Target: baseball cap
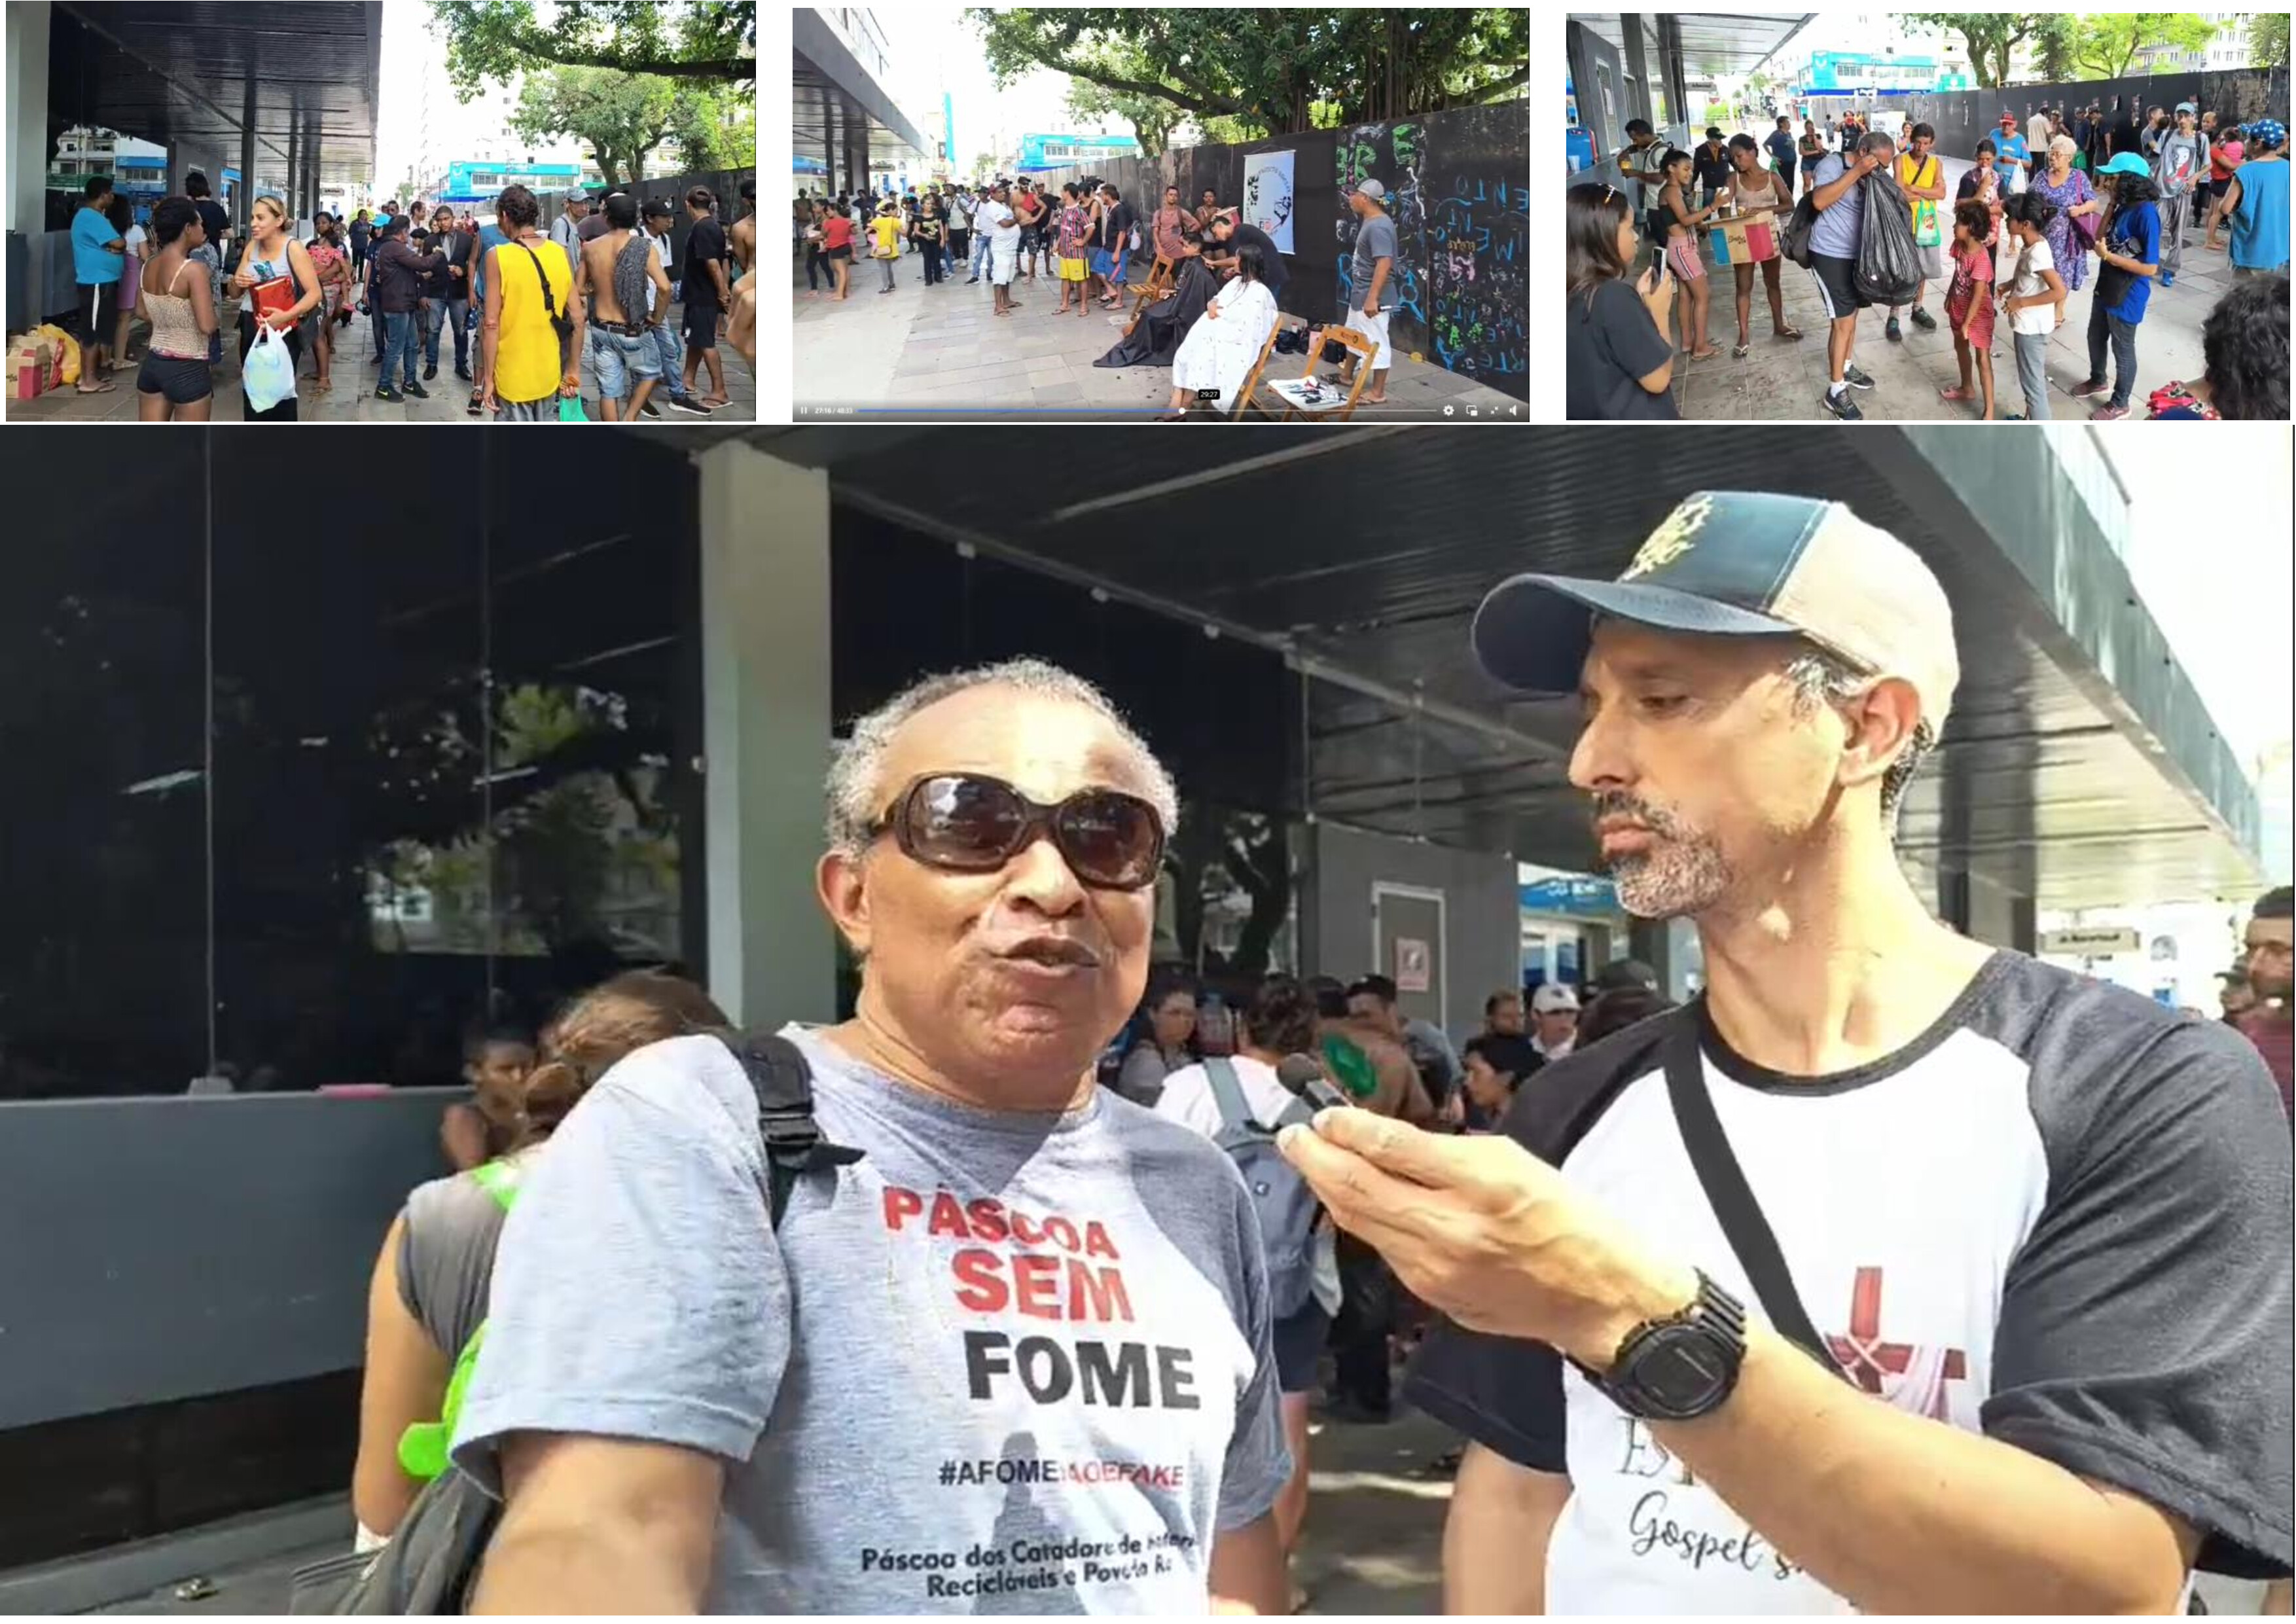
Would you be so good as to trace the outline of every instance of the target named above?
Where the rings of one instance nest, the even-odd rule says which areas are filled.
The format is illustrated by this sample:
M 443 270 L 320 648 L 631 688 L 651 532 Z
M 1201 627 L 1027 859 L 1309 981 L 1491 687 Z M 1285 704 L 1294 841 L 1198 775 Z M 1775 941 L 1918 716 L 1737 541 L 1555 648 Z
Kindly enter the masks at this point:
M 1382 183 L 1374 178 L 1371 178 L 1359 182 L 1357 190 L 1362 194 L 1377 201 L 1384 201 L 1387 195 L 1387 191 Z
M 2115 156 L 2099 170 L 2099 174 L 2127 174 L 2149 177 L 2152 167 L 2142 156 L 2132 152 L 2124 152 Z
M 2197 112 L 2197 108 L 2194 103 L 2188 101 L 2177 103 L 2174 111 L 2179 114 L 2186 112 Z
M 1894 536 L 1860 519 L 1844 503 L 1778 493 L 1702 491 L 1688 496 L 1650 533 L 1624 573 L 1612 583 L 1528 572 L 1503 581 L 1487 595 L 1474 617 L 1470 641 L 1478 661 L 1493 678 L 1520 690 L 1557 695 L 1576 693 L 1597 614 L 1656 628 L 1705 636 L 1799 636 L 1868 674 L 1906 678 L 1919 695 L 1923 719 L 1941 733 L 1959 675 L 1949 602 L 1928 565 Z
M 1621 958 L 1608 963 L 1596 971 L 1590 984 L 1598 991 L 1628 990 L 1657 991 L 1660 980 L 1654 969 L 1644 962 L 1631 958 Z
M 562 204 L 569 205 L 578 202 L 587 202 L 589 199 L 588 194 L 581 188 L 573 188 L 565 192 L 561 198 Z
M 1531 1005 L 1533 1012 L 1539 1014 L 1564 1012 L 1578 1012 L 1579 1005 L 1576 992 L 1567 984 L 1556 982 L 1545 982 L 1534 990 Z

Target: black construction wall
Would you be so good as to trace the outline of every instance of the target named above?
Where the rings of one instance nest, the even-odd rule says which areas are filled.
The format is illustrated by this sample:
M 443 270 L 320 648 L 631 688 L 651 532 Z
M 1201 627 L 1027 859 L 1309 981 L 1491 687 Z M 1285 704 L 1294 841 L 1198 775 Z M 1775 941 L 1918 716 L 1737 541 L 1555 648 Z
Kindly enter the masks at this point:
M 1343 321 L 1351 291 L 1349 266 L 1358 226 L 1348 199 L 1364 179 L 1377 178 L 1387 187 L 1399 252 L 1386 294 L 1394 308 L 1390 339 L 1395 349 L 1527 400 L 1529 111 L 1523 101 L 1332 130 L 1301 132 L 1244 144 L 1176 149 L 1155 160 L 1105 159 L 1088 174 L 1114 184 L 1144 217 L 1159 204 L 1166 185 L 1177 185 L 1191 210 L 1209 185 L 1225 207 L 1240 203 L 1247 160 L 1257 152 L 1294 151 L 1294 248 L 1280 303 L 1283 310 L 1315 324 Z M 1052 186 L 1088 177 L 1084 168 L 1051 171 L 1043 177 Z
M 2005 106 L 2016 115 L 2021 126 L 2040 106 L 2084 109 L 2094 103 L 2103 111 L 2106 126 L 2128 122 L 2133 104 L 2138 123 L 2152 105 L 2171 111 L 2184 100 L 2218 113 L 2218 128 L 2264 116 L 2285 119 L 2290 92 L 2286 70 L 2243 70 L 2225 71 L 2173 71 L 2103 80 L 2044 84 L 1874 98 L 1828 97 L 1803 98 L 1821 118 L 1853 108 L 1903 110 L 1908 124 L 1926 121 L 1934 127 L 1942 150 L 1962 153 L 1995 128 Z
M 686 240 L 695 224 L 686 212 L 684 195 L 695 185 L 706 186 L 717 196 L 717 217 L 727 231 L 749 211 L 739 193 L 742 181 L 754 181 L 755 168 L 729 170 L 697 171 L 666 176 L 652 176 L 619 189 L 634 192 L 642 204 L 658 197 L 670 201 L 673 208 L 671 233 L 673 261 L 683 264 Z M 564 210 L 562 192 L 555 192 L 542 199 L 541 228 L 546 232 Z

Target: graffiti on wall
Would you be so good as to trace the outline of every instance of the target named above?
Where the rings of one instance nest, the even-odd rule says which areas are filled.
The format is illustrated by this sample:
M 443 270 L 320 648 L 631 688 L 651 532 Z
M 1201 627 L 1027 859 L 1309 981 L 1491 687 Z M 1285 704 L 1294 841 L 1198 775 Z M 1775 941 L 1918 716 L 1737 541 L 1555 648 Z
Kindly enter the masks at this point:
M 1365 291 L 1356 285 L 1353 268 L 1354 250 L 1361 224 L 1353 209 L 1353 197 L 1364 180 L 1377 178 L 1387 190 L 1385 204 L 1397 229 L 1398 252 L 1382 292 L 1382 305 L 1390 310 L 1390 343 L 1404 352 L 1423 352 L 1427 348 L 1425 217 L 1419 178 L 1424 156 L 1424 127 L 1414 120 L 1359 126 L 1342 133 L 1338 147 L 1337 166 L 1341 208 L 1337 223 L 1340 248 L 1338 272 L 1341 312 L 1361 307 Z
M 1431 349 L 1445 368 L 1513 392 L 1526 392 L 1528 286 L 1526 253 L 1529 201 L 1523 183 L 1499 174 L 1461 172 L 1447 178 L 1426 210 L 1430 273 L 1427 322 Z

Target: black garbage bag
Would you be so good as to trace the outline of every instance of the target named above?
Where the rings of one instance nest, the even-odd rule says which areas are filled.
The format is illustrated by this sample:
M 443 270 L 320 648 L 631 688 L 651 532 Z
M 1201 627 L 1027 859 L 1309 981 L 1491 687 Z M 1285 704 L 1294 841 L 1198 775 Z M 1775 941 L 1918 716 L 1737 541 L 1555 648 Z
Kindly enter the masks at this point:
M 1135 365 L 1170 365 L 1183 339 L 1219 290 L 1220 279 L 1196 258 L 1184 261 L 1173 296 L 1145 307 L 1137 323 L 1117 345 L 1094 364 L 1095 367 L 1119 368 Z
M 1860 182 L 1862 217 L 1861 241 L 1854 274 L 1857 284 L 1874 304 L 1889 306 L 1913 302 L 1923 282 L 1922 258 L 1914 239 L 1909 201 L 1887 170 L 1875 170 Z

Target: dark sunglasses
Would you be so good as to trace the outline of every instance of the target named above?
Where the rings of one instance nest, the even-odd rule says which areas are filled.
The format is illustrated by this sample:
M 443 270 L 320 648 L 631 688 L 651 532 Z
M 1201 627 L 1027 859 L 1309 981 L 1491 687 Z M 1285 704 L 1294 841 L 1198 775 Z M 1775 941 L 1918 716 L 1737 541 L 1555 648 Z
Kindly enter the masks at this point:
M 1035 801 L 1001 780 L 976 773 L 924 775 L 909 784 L 870 832 L 873 839 L 890 832 L 904 854 L 928 866 L 956 873 L 995 873 L 1046 833 L 1081 883 L 1097 889 L 1135 890 L 1152 884 L 1160 869 L 1166 833 L 1155 807 L 1136 796 L 1107 789 L 1084 789 L 1051 806 Z

